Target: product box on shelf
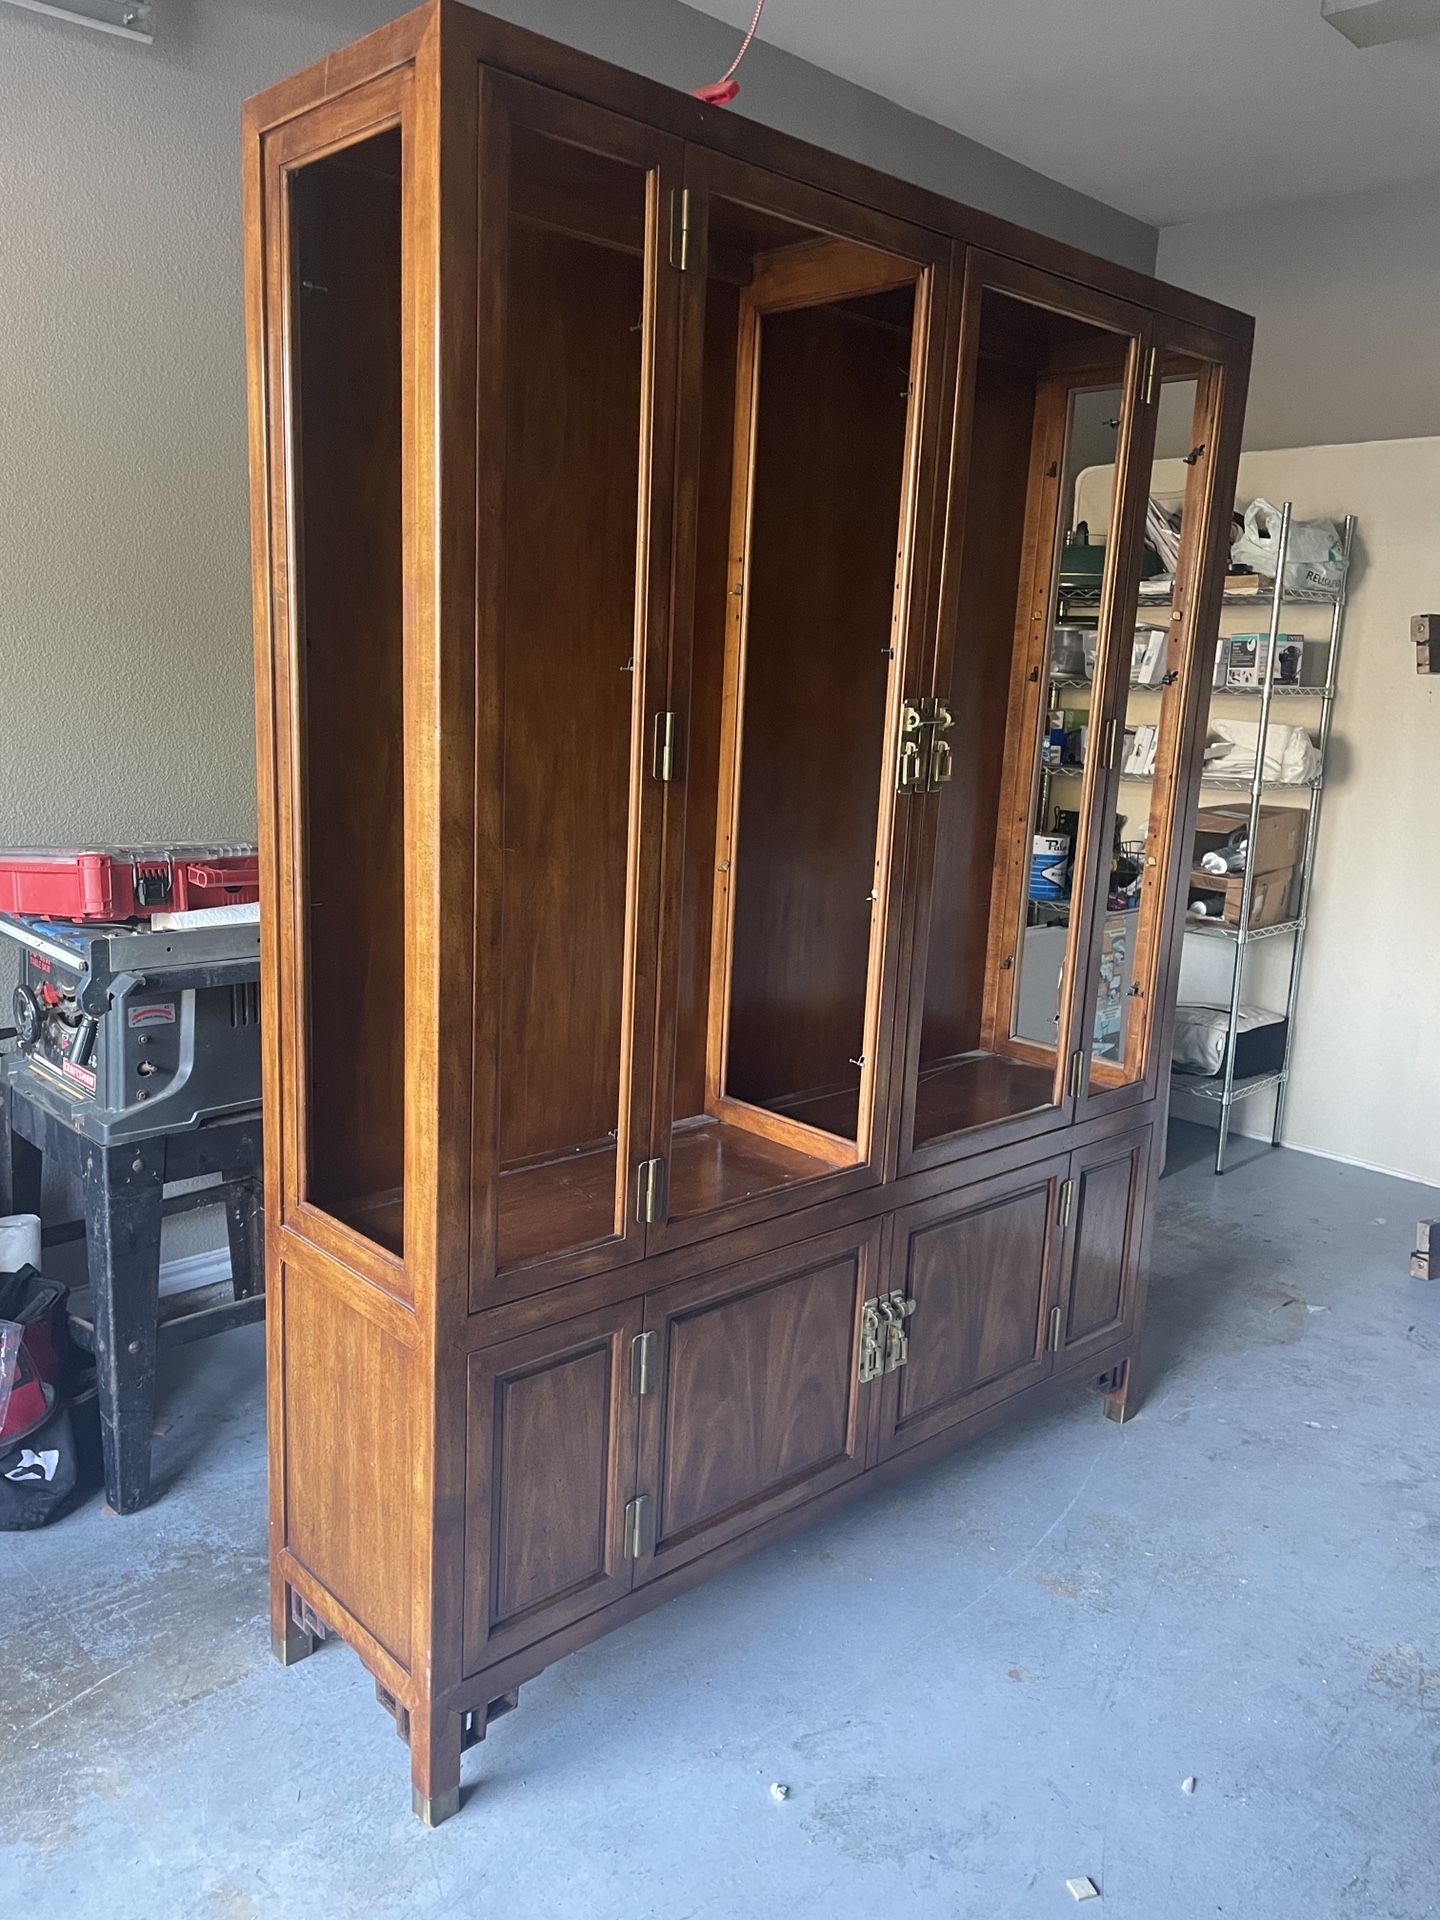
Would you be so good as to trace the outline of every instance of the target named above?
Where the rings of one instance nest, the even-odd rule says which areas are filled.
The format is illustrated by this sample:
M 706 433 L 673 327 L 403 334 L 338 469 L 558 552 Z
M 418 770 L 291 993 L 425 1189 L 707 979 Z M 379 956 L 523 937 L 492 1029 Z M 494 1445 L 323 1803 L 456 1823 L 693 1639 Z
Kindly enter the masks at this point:
M 1307 815 L 1303 807 L 1261 804 L 1257 820 L 1254 847 L 1250 849 L 1251 862 L 1259 873 L 1266 874 L 1295 866 L 1301 860 Z M 1221 849 L 1235 834 L 1248 828 L 1249 804 L 1229 803 L 1199 809 L 1195 820 L 1194 865 L 1198 869 L 1204 854 Z

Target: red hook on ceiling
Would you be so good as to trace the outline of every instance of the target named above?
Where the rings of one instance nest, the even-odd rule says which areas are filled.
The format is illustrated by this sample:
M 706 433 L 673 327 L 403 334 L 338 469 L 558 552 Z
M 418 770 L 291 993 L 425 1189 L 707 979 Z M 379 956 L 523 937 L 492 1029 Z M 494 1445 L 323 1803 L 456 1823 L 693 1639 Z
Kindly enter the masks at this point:
M 720 79 L 709 85 L 692 90 L 694 97 L 709 105 L 722 106 L 730 104 L 739 93 L 739 83 L 734 77 L 755 35 L 767 0 L 757 0 L 752 20 L 734 60 Z

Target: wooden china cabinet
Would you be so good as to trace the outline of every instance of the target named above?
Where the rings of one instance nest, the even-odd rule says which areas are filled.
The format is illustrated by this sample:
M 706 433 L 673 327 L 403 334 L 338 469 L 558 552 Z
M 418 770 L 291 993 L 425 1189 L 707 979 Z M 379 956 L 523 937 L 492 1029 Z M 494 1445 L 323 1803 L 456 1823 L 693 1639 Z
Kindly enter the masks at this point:
M 416 1810 L 433 1823 L 457 1807 L 462 1751 L 546 1664 L 914 1461 L 1077 1383 L 1123 1413 L 1141 1320 L 1183 882 L 1248 363 L 1250 321 L 441 0 L 251 101 L 246 116 L 248 315 L 265 980 L 274 1640 L 287 1661 L 333 1631 L 359 1652 L 410 1747 Z M 1191 448 L 1180 557 L 1146 724 L 1157 729 L 1148 818 L 1118 821 L 1156 419 Z M 1113 465 L 1112 531 L 1081 614 L 1066 580 L 1076 473 Z M 1090 628 L 1081 716 L 1056 751 L 1061 613 Z

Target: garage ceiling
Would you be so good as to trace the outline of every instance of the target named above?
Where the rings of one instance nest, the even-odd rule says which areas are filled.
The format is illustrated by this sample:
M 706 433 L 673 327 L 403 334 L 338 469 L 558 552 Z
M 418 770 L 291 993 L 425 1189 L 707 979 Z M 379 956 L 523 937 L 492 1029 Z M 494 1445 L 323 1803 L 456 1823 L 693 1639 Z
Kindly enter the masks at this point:
M 1440 35 L 1358 51 L 1322 19 L 1320 0 L 768 0 L 759 37 L 1125 211 L 1158 225 L 1316 194 L 1330 194 L 1440 172 Z M 691 0 L 703 11 L 744 28 L 754 0 Z

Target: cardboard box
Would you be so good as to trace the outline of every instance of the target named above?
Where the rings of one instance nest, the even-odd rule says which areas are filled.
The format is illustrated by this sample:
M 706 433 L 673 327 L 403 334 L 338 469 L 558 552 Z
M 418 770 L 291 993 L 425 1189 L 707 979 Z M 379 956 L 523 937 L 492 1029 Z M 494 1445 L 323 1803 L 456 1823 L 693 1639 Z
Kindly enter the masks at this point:
M 1249 925 L 1254 928 L 1276 925 L 1288 919 L 1295 872 L 1294 866 L 1271 872 L 1261 872 L 1256 875 L 1252 892 Z M 1205 895 L 1222 909 L 1198 917 L 1209 923 L 1233 928 L 1239 926 L 1245 875 L 1214 875 L 1197 868 L 1190 875 L 1189 896 L 1192 902 L 1196 895 Z
M 1258 873 L 1268 873 L 1297 865 L 1302 857 L 1308 809 L 1262 803 L 1258 815 L 1255 846 L 1251 850 L 1251 861 Z M 1195 820 L 1194 864 L 1198 869 L 1202 855 L 1220 848 L 1234 832 L 1248 825 L 1249 804 L 1229 803 L 1200 809 Z M 1224 876 L 1208 876 L 1218 881 Z

